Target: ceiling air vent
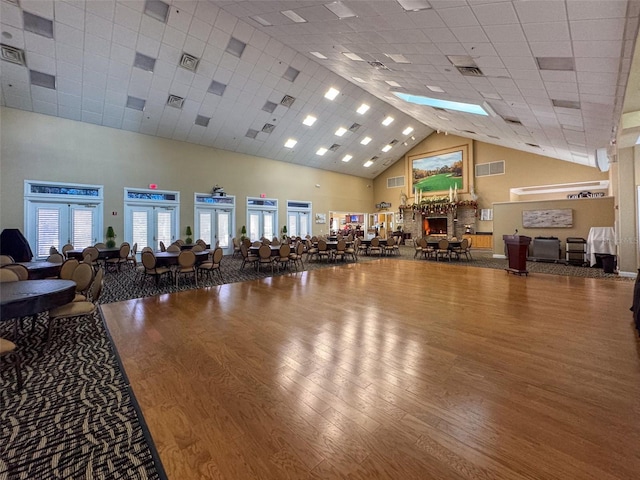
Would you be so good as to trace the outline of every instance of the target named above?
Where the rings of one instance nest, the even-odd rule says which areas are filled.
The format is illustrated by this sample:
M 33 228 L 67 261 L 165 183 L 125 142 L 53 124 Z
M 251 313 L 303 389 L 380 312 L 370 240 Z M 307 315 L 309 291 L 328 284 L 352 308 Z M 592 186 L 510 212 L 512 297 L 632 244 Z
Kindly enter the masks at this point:
M 262 128 L 262 132 L 264 132 L 268 134 L 272 133 L 275 128 L 275 125 L 273 124 L 267 123 L 266 122 Z
M 246 137 L 254 139 L 256 138 L 259 132 L 257 130 L 253 129 L 248 129 L 247 133 L 245 135 Z
M 398 141 L 399 140 L 396 139 L 392 140 L 390 143 L 389 141 L 389 145 L 393 145 L 392 146 L 398 143 Z
M 143 99 L 135 97 L 129 96 L 127 98 L 126 107 L 129 108 L 141 111 L 143 111 L 145 107 L 146 101 Z
M 513 117 L 503 117 L 503 120 L 507 123 L 514 125 L 522 126 L 523 125 L 517 118 Z
M 383 63 L 379 61 L 370 61 L 366 63 L 370 64 L 369 65 L 376 69 L 383 70 L 389 70 L 389 68 Z
M 535 148 L 542 148 L 539 145 L 530 143 L 524 143 L 528 146 Z
M 180 67 L 187 69 L 187 70 L 195 72 L 197 68 L 200 59 L 196 57 L 187 53 L 183 52 L 182 56 L 179 63 Z
M 205 127 L 208 127 L 211 117 L 206 117 L 201 115 L 197 115 L 197 116 L 194 123 L 197 125 Z
M 169 5 L 166 3 L 159 0 L 148 0 L 145 2 L 144 13 L 166 24 L 168 18 L 169 10 Z
M 457 70 L 464 76 L 483 77 L 484 75 L 482 71 L 481 71 L 479 67 L 461 66 L 456 66 Z
M 286 107 L 290 107 L 292 106 L 296 99 L 293 97 L 289 95 L 284 95 L 280 103 L 282 105 Z
M 277 104 L 273 102 L 269 101 L 266 101 L 266 102 L 262 108 L 263 111 L 265 111 L 269 113 L 273 113 L 277 106 Z
M 25 54 L 24 50 L 4 44 L 0 44 L 0 48 L 1 56 L 2 60 L 25 66 L 26 62 Z
M 353 123 L 349 128 L 349 131 L 352 132 L 356 132 L 361 126 L 361 125 L 357 123 Z
M 329 150 L 334 152 L 339 148 L 340 148 L 341 145 L 339 144 L 332 144 L 329 148 Z
M 167 105 L 176 108 L 181 109 L 183 105 L 184 101 L 184 99 L 185 98 L 170 94 L 167 101 Z
M 138 52 L 136 52 L 134 60 L 134 66 L 141 69 L 145 71 L 152 72 L 154 71 L 156 59 L 145 55 Z

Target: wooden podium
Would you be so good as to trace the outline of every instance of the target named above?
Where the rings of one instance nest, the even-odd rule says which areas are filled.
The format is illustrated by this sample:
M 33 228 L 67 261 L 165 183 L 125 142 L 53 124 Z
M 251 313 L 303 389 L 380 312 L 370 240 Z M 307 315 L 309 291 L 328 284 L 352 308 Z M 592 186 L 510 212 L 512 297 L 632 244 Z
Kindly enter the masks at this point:
M 531 241 L 531 237 L 516 235 L 503 235 L 503 239 L 505 243 L 509 266 L 506 270 L 508 273 L 512 273 L 520 275 L 529 275 L 526 266 L 528 247 Z

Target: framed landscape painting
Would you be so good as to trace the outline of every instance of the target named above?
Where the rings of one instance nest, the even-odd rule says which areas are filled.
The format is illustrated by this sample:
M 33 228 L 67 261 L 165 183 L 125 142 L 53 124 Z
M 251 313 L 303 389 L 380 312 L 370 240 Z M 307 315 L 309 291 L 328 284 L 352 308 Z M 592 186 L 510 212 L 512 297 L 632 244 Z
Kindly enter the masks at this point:
M 468 162 L 467 145 L 409 157 L 410 178 L 412 179 L 413 193 L 431 196 L 448 194 L 452 190 L 458 193 L 468 193 L 469 185 L 468 177 L 469 173 Z

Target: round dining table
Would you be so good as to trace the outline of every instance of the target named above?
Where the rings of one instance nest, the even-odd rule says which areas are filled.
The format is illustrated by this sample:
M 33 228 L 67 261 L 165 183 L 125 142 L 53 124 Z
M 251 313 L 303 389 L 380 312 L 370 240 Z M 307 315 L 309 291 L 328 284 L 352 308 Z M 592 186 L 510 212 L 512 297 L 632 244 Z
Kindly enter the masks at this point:
M 59 275 L 62 264 L 44 261 L 32 261 L 30 262 L 17 262 L 21 265 L 25 266 L 28 271 L 28 280 L 44 279 L 50 277 L 55 277 Z
M 52 279 L 44 280 L 27 280 L 15 282 L 5 282 L 0 289 L 0 320 L 5 320 L 32 315 L 72 302 L 75 296 L 76 283 L 70 280 Z
M 99 260 L 105 259 L 119 257 L 120 251 L 120 247 L 115 247 L 113 248 L 98 248 L 99 253 L 98 258 Z M 73 249 L 71 250 L 67 250 L 66 253 L 67 258 L 75 258 L 79 260 L 83 260 L 83 255 L 84 249 Z
M 163 252 L 154 252 L 156 260 L 158 266 L 178 265 L 178 258 L 181 252 L 170 252 L 167 251 Z M 205 250 L 198 252 L 194 252 L 196 257 L 196 264 L 204 262 L 207 258 L 210 252 L 209 250 Z

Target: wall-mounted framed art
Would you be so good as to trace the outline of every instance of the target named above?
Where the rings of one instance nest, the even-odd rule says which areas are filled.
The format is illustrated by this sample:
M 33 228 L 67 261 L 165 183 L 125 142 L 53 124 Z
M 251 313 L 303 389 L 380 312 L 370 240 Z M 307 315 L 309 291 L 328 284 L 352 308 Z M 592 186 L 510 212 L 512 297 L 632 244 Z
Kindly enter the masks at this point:
M 425 196 L 447 195 L 452 189 L 460 193 L 470 193 L 468 146 L 463 145 L 442 150 L 412 156 L 408 157 L 409 177 L 412 183 L 412 193 Z

